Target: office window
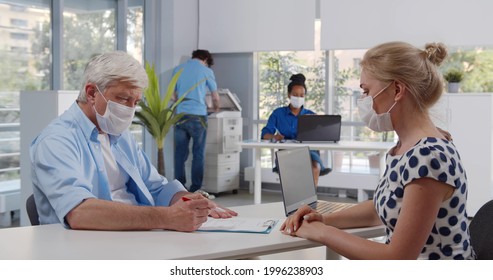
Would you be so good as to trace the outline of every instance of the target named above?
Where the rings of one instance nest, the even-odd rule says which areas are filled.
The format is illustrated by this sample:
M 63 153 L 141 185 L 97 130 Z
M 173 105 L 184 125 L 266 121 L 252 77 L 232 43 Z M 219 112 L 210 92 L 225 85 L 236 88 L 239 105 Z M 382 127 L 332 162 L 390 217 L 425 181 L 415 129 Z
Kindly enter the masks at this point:
M 28 52 L 28 48 L 26 47 L 20 47 L 12 46 L 11 48 L 11 52 L 13 52 L 19 54 L 26 54 Z
M 359 117 L 356 106 L 356 100 L 361 94 L 359 86 L 360 62 L 365 50 L 341 50 L 339 51 L 285 52 L 278 52 L 258 53 L 259 108 L 257 132 L 260 138 L 260 132 L 271 112 L 276 108 L 288 105 L 287 88 L 290 76 L 295 73 L 302 73 L 306 76 L 307 91 L 305 108 L 313 110 L 318 114 L 338 114 L 342 115 L 341 141 L 394 141 L 394 132 L 376 133 L 367 128 Z M 333 157 L 342 158 L 342 164 L 341 171 L 361 172 L 365 173 L 370 172 L 369 159 L 370 154 L 362 152 L 358 153 L 348 153 Z M 262 152 L 262 167 L 268 167 L 272 166 L 271 151 L 264 148 Z M 327 160 L 331 157 L 327 155 L 325 156 Z
M 144 32 L 144 5 L 143 0 L 137 0 L 129 2 L 127 17 L 127 52 L 144 65 L 143 56 Z
M 20 117 L 19 94 L 20 90 L 38 90 L 49 89 L 49 80 L 45 80 L 47 72 L 42 70 L 49 68 L 49 60 L 47 66 L 42 63 L 42 55 L 50 52 L 50 44 L 43 48 L 39 48 L 39 36 L 42 32 L 34 23 L 43 22 L 50 26 L 50 1 L 36 1 L 36 6 L 30 1 L 18 0 L 15 5 L 8 1 L 0 1 L 0 13 L 3 19 L 12 19 L 3 21 L 0 25 L 0 141 L 0 185 L 18 184 L 20 168 L 20 140 L 19 125 Z M 50 37 L 46 34 L 45 39 L 50 42 Z M 17 30 L 22 27 L 23 32 L 11 31 Z
M 28 25 L 28 21 L 23 19 L 20 19 L 12 18 L 10 21 L 11 26 L 16 27 L 27 27 Z
M 289 79 L 293 74 L 302 73 L 306 78 L 307 93 L 306 94 L 306 103 L 305 107 L 318 113 L 323 113 L 325 104 L 325 52 L 311 52 L 301 51 L 299 52 L 269 52 L 259 53 L 259 114 L 258 118 L 261 120 L 267 120 L 271 112 L 278 107 L 285 106 L 289 104 L 287 93 L 287 87 L 290 81 Z
M 131 55 L 137 60 L 144 65 L 144 50 L 143 46 L 144 42 L 144 0 L 134 0 L 128 2 L 127 21 L 127 52 Z M 137 142 L 142 148 L 144 139 L 144 133 L 145 129 L 143 125 L 139 124 L 131 124 L 130 130 Z
M 81 78 L 85 67 L 90 58 L 96 55 L 116 49 L 116 19 L 115 15 L 116 11 L 116 1 L 112 1 L 108 0 L 104 1 L 98 0 L 84 1 L 85 5 L 80 5 L 80 1 L 73 0 L 71 1 L 65 1 L 65 6 L 63 12 L 63 19 L 64 23 L 63 30 L 63 83 L 62 88 L 66 90 L 79 90 L 81 85 Z
M 460 86 L 460 92 L 493 92 L 493 48 L 491 47 L 475 46 L 477 47 L 467 47 L 469 48 L 461 47 L 449 48 L 449 56 L 448 58 L 441 67 L 443 73 L 452 68 L 455 68 L 464 71 L 464 78 Z
M 27 33 L 13 32 L 11 32 L 10 35 L 10 39 L 15 40 L 28 40 L 29 36 Z
M 307 90 L 305 98 L 305 108 L 312 110 L 319 114 L 325 113 L 325 52 L 317 52 L 299 51 L 297 52 L 266 52 L 258 53 L 258 62 L 259 68 L 258 73 L 259 89 L 258 122 L 258 138 L 261 134 L 261 130 L 265 125 L 268 118 L 274 109 L 284 106 L 289 104 L 287 89 L 292 74 L 302 73 L 307 78 L 306 82 Z M 270 150 L 262 149 L 262 167 L 270 167 L 272 163 Z
M 27 6 L 20 4 L 10 4 L 9 7 L 10 11 L 17 12 L 25 12 L 28 8 Z M 4 2 L 8 2 L 6 1 L 1 1 Z M 23 0 L 22 2 L 24 2 Z

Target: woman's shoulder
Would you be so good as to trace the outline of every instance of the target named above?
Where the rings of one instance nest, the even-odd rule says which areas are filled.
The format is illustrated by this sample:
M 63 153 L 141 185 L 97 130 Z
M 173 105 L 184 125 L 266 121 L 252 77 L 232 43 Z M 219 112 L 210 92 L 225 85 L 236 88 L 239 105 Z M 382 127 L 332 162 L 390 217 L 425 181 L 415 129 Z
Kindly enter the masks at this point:
M 418 153 L 423 156 L 433 153 L 434 151 L 447 153 L 453 155 L 457 153 L 457 150 L 453 142 L 444 139 L 433 137 L 427 137 L 420 140 L 405 154 L 409 156 L 413 154 Z
M 285 114 L 288 110 L 289 112 L 289 106 L 281 106 L 283 107 L 279 107 L 273 110 L 272 113 L 273 114 Z
M 316 114 L 315 112 L 311 110 L 306 108 L 303 106 L 301 113 L 301 115 Z

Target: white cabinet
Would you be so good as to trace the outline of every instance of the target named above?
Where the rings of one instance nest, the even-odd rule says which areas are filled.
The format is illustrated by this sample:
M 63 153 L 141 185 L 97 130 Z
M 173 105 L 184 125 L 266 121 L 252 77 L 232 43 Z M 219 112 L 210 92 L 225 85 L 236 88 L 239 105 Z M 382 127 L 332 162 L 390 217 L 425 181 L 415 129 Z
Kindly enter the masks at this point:
M 60 115 L 74 103 L 78 95 L 78 91 L 27 91 L 20 94 L 20 107 L 21 111 L 20 122 L 20 135 L 21 153 L 20 157 L 21 175 L 21 225 L 26 226 L 30 224 L 24 206 L 27 199 L 32 193 L 31 168 L 29 153 L 30 144 L 47 125 L 54 119 Z
M 203 189 L 208 192 L 215 193 L 230 191 L 236 191 L 239 187 L 239 180 L 240 162 L 239 153 L 242 149 L 240 144 L 242 140 L 242 123 L 241 112 L 237 111 L 223 111 L 209 116 L 206 144 L 206 152 L 204 176 L 203 185 Z
M 217 193 L 229 191 L 236 191 L 239 187 L 239 172 L 240 168 L 239 163 L 239 153 L 217 154 L 213 153 L 211 154 L 206 154 L 204 178 L 203 183 L 203 189 L 212 193 Z
M 217 193 L 229 191 L 236 192 L 239 186 L 240 157 L 243 125 L 242 127 L 241 107 L 236 96 L 227 89 L 218 89 L 218 93 L 220 98 L 220 111 L 209 115 L 206 143 L 206 152 L 203 189 L 211 193 Z M 206 102 L 211 105 L 211 98 L 209 94 L 206 98 Z
M 209 115 L 208 122 L 206 145 L 206 153 L 232 153 L 241 151 L 242 131 L 242 120 L 240 112 L 221 112 L 210 116 Z
M 453 137 L 453 141 L 459 152 L 467 175 L 468 183 L 468 193 L 467 212 L 469 216 L 473 216 L 482 205 L 493 198 L 493 93 L 465 93 L 463 94 L 445 94 L 435 108 L 431 111 L 431 115 L 435 117 L 437 125 L 449 131 Z

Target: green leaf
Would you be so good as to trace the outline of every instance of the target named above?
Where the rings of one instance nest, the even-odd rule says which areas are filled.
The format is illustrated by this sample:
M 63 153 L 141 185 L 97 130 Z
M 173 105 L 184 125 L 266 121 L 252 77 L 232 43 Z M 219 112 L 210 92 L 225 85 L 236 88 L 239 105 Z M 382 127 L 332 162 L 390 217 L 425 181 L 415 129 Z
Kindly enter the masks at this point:
M 186 114 L 184 113 L 180 113 L 175 115 L 170 119 L 170 121 L 165 124 L 161 131 L 161 135 L 166 135 L 171 127 L 173 125 L 178 123 Z
M 169 103 L 175 92 L 176 84 L 183 71 L 183 67 L 182 69 L 178 70 L 173 76 L 168 86 L 167 91 L 163 99 L 162 107 L 163 109 L 168 107 Z M 175 104 L 179 104 L 181 102 L 180 98 Z M 183 95 L 186 96 L 186 95 L 187 94 Z
M 201 83 L 207 81 L 204 79 L 191 88 L 171 105 L 171 100 L 174 94 L 177 81 L 184 70 L 182 68 L 174 74 L 168 86 L 166 93 L 162 99 L 161 98 L 158 76 L 155 71 L 155 67 L 146 62 L 145 69 L 148 76 L 149 83 L 148 87 L 144 90 L 144 98 L 139 104 L 141 109 L 134 114 L 144 125 L 149 132 L 153 137 L 159 150 L 162 149 L 164 145 L 164 139 L 172 126 L 180 122 L 185 113 L 176 114 L 176 106 L 180 104 L 186 97 L 189 92 L 197 87 Z
M 143 122 L 149 124 L 146 127 L 151 135 L 155 138 L 160 136 L 160 132 L 161 130 L 156 118 L 146 110 L 143 110 L 139 112 L 140 118 Z

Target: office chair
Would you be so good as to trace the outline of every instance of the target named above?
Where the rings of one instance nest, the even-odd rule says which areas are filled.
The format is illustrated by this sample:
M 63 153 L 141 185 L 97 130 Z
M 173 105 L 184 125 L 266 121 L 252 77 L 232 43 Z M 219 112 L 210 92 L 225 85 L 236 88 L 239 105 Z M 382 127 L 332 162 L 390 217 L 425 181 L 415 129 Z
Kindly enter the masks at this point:
M 493 260 L 493 221 L 493 199 L 485 204 L 481 207 L 473 218 L 469 226 L 471 241 L 473 248 L 476 253 L 478 259 L 483 260 Z
M 26 201 L 26 209 L 31 225 L 34 226 L 39 225 L 39 218 L 36 205 L 35 203 L 34 196 L 35 195 L 31 194 Z

